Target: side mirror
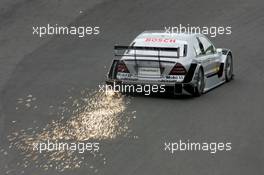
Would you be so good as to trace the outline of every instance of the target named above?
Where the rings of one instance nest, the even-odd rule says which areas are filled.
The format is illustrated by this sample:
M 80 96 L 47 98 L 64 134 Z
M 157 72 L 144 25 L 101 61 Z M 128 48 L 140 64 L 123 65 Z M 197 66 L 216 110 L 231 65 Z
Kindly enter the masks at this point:
M 222 48 L 217 48 L 216 51 L 218 53 L 222 53 Z

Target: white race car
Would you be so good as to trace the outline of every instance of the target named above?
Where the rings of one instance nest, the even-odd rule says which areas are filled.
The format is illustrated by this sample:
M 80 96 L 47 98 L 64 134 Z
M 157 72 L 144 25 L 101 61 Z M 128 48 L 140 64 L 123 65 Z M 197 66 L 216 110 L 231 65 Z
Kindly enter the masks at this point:
M 210 90 L 223 83 L 232 80 L 233 76 L 233 53 L 228 49 L 216 48 L 207 37 L 201 34 L 175 33 L 166 33 L 163 31 L 146 31 L 137 36 L 129 46 L 115 46 L 115 58 L 108 73 L 108 78 L 106 81 L 107 84 L 138 85 L 162 85 L 173 90 L 174 94 L 190 94 L 194 96 L 199 96 L 203 93 Z

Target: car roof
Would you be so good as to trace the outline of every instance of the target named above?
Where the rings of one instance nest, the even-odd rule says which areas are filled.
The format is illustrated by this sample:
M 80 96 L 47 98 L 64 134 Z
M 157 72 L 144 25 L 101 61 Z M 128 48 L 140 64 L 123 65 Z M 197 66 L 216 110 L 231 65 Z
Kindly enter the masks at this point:
M 134 39 L 133 43 L 134 43 L 137 45 L 147 40 L 152 42 L 147 44 L 149 44 L 155 47 L 155 45 L 162 46 L 160 47 L 165 46 L 170 47 L 175 44 L 175 45 L 183 47 L 183 45 L 187 44 L 189 48 L 189 50 L 187 53 L 187 57 L 192 57 L 196 54 L 193 52 L 192 51 L 193 45 L 195 42 L 197 37 L 203 36 L 206 37 L 202 34 L 198 33 L 181 33 L 183 32 L 177 33 L 169 33 L 164 30 L 153 30 L 149 31 L 145 31 L 140 34 Z
M 203 34 L 193 33 L 181 33 L 183 32 L 177 33 L 170 33 L 163 30 L 153 30 L 151 31 L 145 31 L 141 33 L 141 34 L 136 37 L 136 39 L 147 38 L 153 37 L 166 38 L 164 37 L 168 38 L 180 40 L 189 42 L 190 41 L 194 38 L 202 35 Z

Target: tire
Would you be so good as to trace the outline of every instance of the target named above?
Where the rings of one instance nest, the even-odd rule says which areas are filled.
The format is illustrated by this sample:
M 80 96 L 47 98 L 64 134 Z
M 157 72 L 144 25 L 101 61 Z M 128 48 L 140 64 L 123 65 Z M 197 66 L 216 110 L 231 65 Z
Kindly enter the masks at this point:
M 227 58 L 225 64 L 225 78 L 226 82 L 228 82 L 232 80 L 233 78 L 233 60 L 231 55 L 229 54 L 228 53 Z
M 195 88 L 194 86 L 194 91 L 193 96 L 198 97 L 202 95 L 204 91 L 205 84 L 204 77 L 204 73 L 202 69 L 203 68 L 199 68 L 197 78 L 197 82 Z

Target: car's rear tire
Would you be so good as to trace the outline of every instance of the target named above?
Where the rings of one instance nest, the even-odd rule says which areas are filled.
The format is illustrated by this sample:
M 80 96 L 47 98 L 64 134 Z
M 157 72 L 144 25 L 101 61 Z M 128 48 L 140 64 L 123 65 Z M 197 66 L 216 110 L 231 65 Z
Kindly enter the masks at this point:
M 193 96 L 197 97 L 202 95 L 204 91 L 205 84 L 204 77 L 204 73 L 202 68 L 199 68 L 198 73 L 196 78 L 197 80 L 196 84 L 194 88 L 194 91 Z
M 231 55 L 229 54 L 228 53 L 227 58 L 225 64 L 225 78 L 226 82 L 228 82 L 232 80 L 233 78 L 233 60 Z

